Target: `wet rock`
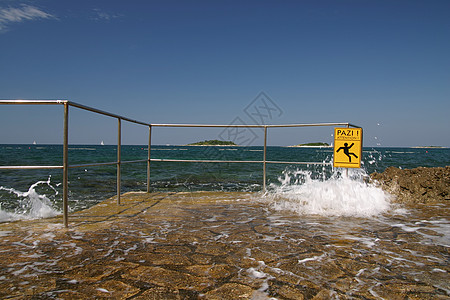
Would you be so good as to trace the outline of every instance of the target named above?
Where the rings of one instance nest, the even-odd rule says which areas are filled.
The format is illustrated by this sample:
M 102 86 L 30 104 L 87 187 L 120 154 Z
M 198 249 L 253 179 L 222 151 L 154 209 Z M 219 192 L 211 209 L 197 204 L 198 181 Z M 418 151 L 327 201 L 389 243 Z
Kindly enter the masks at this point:
M 215 299 L 219 300 L 228 299 L 251 299 L 254 291 L 251 287 L 244 285 L 236 283 L 227 283 L 218 288 L 208 292 L 204 295 L 206 299 L 215 300 Z
M 353 276 L 357 276 L 367 269 L 370 268 L 371 264 L 370 263 L 354 259 L 341 259 L 343 258 L 339 259 L 337 265 L 339 265 L 341 269 L 343 269 L 346 274 L 349 275 Z
M 335 299 L 335 298 L 339 299 L 336 294 L 338 294 L 337 293 L 333 291 L 327 290 L 323 289 L 325 290 L 322 290 L 313 297 L 312 300 L 320 300 Z
M 339 278 L 337 281 L 332 284 L 333 288 L 334 288 L 341 291 L 349 291 L 356 290 L 359 284 L 357 278 L 353 277 L 342 277 L 344 278 Z
M 194 262 L 192 263 L 199 264 L 211 264 L 212 260 L 213 260 L 214 256 L 201 253 L 194 253 L 194 254 L 190 256 L 190 259 Z
M 206 244 L 202 244 L 198 245 L 197 250 L 196 250 L 198 253 L 214 255 L 215 256 L 219 256 L 221 255 L 226 256 L 231 250 L 230 246 L 226 244 L 222 243 L 208 243 Z
M 96 264 L 90 264 L 78 267 L 69 271 L 64 274 L 65 278 L 70 278 L 71 280 L 75 280 L 79 282 L 97 282 L 116 273 L 120 271 L 128 270 L 129 267 L 118 264 L 107 264 L 107 265 L 95 263 Z
M 286 299 L 296 299 L 300 300 L 305 299 L 304 295 L 303 295 L 302 291 L 288 285 L 284 285 L 278 288 L 277 294 Z
M 187 257 L 183 255 L 177 254 L 152 253 L 151 253 L 143 253 L 130 256 L 124 259 L 130 260 L 133 262 L 141 263 L 142 264 L 159 266 L 162 265 L 172 265 L 177 266 L 190 265 L 191 263 Z
M 159 299 L 176 300 L 183 299 L 181 294 L 180 296 L 180 291 L 176 289 L 166 288 L 168 287 L 155 286 L 157 287 L 152 287 L 148 289 L 133 299 L 142 300 L 161 300 Z
M 399 203 L 435 203 L 449 201 L 450 199 L 450 166 L 445 167 L 431 168 L 420 167 L 413 169 L 407 169 L 403 170 L 395 167 L 389 167 L 382 173 L 373 173 L 370 175 L 371 179 L 379 184 L 383 189 L 396 197 L 395 201 Z
M 200 265 L 190 266 L 186 268 L 187 272 L 188 272 L 193 275 L 198 276 L 204 276 L 212 278 L 216 280 L 221 279 L 227 278 L 233 274 L 237 273 L 237 269 L 231 266 L 223 264 L 218 264 L 220 265 L 213 264 L 215 265 Z
M 140 292 L 140 289 L 117 280 L 109 280 L 99 283 L 97 283 L 91 286 L 86 290 L 86 294 L 96 298 L 101 297 L 110 298 L 112 297 L 118 299 L 126 299 L 135 295 Z
M 72 299 L 76 299 L 83 300 L 92 299 L 92 296 L 89 294 L 85 294 L 81 292 L 72 290 L 59 290 L 61 291 L 48 292 L 40 294 L 34 294 L 35 296 L 31 299 L 68 299 L 66 300 Z
M 254 260 L 259 261 L 264 261 L 265 263 L 269 263 L 271 262 L 279 259 L 279 254 L 277 253 L 281 252 L 280 249 L 276 249 L 279 251 L 275 251 L 273 252 L 268 249 L 254 248 L 256 249 L 252 249 L 251 253 L 249 253 Z
M 207 277 L 195 276 L 185 273 L 162 268 L 160 267 L 152 267 L 142 266 L 132 270 L 128 273 L 121 276 L 125 279 L 134 280 L 146 282 L 154 284 L 159 286 L 170 287 L 174 289 L 194 289 L 194 286 L 201 290 L 203 286 L 203 289 L 213 284 L 212 279 Z

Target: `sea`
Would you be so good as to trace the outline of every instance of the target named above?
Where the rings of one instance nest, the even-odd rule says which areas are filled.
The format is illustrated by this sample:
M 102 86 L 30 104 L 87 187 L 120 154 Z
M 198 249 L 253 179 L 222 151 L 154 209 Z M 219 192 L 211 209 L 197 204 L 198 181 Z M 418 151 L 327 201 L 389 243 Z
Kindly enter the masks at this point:
M 402 204 L 369 180 L 371 172 L 382 172 L 390 166 L 406 169 L 421 167 L 441 167 L 450 165 L 450 149 L 426 148 L 363 148 L 362 167 L 358 169 L 333 168 L 330 164 L 333 152 L 331 148 L 267 147 L 267 161 L 307 162 L 303 164 L 267 164 L 267 191 L 263 193 L 263 163 L 214 163 L 151 161 L 150 189 L 157 204 L 120 219 L 97 222 L 92 219 L 72 221 L 66 231 L 59 219 L 49 217 L 60 215 L 62 210 L 62 169 L 20 170 L 0 170 L 0 297 L 15 298 L 58 299 L 119 297 L 125 293 L 160 297 L 182 295 L 187 299 L 220 298 L 229 291 L 236 295 L 240 286 L 243 299 L 446 299 L 450 296 L 449 272 L 450 224 L 448 203 L 418 204 Z M 85 209 L 116 195 L 116 165 L 104 165 L 69 168 L 69 208 L 71 213 Z M 151 159 L 258 161 L 263 159 L 263 147 L 152 146 Z M 0 166 L 61 165 L 63 148 L 59 145 L 0 145 Z M 69 145 L 69 162 L 70 166 L 117 161 L 117 146 Z M 147 163 L 122 163 L 121 192 L 147 190 Z M 126 145 L 121 147 L 122 161 L 147 160 L 148 146 Z M 132 201 L 143 194 L 129 194 Z
M 303 213 L 334 215 L 353 215 L 370 216 L 383 212 L 389 196 L 368 182 L 368 176 L 373 172 L 382 172 L 388 167 L 392 166 L 404 169 L 420 167 L 442 167 L 450 165 L 450 148 L 363 148 L 362 165 L 360 169 L 336 169 L 331 166 L 333 149 L 328 147 L 267 147 L 267 161 L 302 162 L 307 164 L 267 164 L 267 194 L 274 196 L 281 195 L 290 200 L 277 206 Z M 260 192 L 263 188 L 263 167 L 261 163 L 210 163 L 151 161 L 150 190 L 170 192 L 207 191 L 233 191 Z M 7 170 L 3 169 L 0 172 L 0 222 L 50 217 L 62 213 L 62 169 Z M 116 165 L 96 166 L 69 168 L 69 212 L 78 211 L 92 206 L 116 194 Z M 263 147 L 253 146 L 246 147 L 224 146 L 179 146 L 161 145 L 151 147 L 151 159 L 258 161 L 263 160 Z M 0 166 L 21 166 L 25 165 L 48 166 L 62 165 L 63 145 L 46 145 L 2 144 L 0 148 Z M 117 161 L 117 146 L 107 145 L 69 145 L 69 165 L 82 165 Z M 123 163 L 121 169 L 121 192 L 140 191 L 147 191 L 147 162 Z M 148 155 L 148 146 L 132 145 L 121 145 L 121 161 L 147 160 Z M 361 210 L 355 212 L 353 203 L 357 203 Z

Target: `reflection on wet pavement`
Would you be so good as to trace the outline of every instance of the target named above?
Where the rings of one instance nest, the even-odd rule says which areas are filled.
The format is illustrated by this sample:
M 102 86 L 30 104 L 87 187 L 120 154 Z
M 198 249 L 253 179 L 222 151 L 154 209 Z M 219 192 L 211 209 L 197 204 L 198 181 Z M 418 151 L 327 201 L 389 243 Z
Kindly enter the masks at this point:
M 290 212 L 273 211 L 259 193 L 198 192 L 194 193 L 130 193 L 123 196 L 123 205 L 117 206 L 113 198 L 87 210 L 71 215 L 69 229 L 63 229 L 60 218 L 0 224 L 0 298 L 25 299 L 85 299 L 89 298 L 140 299 L 331 299 L 446 299 L 450 298 L 449 269 L 449 210 L 447 204 L 409 207 L 400 214 L 398 210 L 373 218 L 329 217 L 314 215 L 300 215 Z

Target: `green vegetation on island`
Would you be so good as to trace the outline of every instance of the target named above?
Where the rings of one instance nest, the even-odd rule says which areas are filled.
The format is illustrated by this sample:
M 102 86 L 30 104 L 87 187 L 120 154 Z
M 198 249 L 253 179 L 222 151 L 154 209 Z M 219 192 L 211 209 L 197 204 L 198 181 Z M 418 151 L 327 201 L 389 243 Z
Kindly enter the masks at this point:
M 204 141 L 193 143 L 187 145 L 191 146 L 236 146 L 238 145 L 231 141 L 212 140 L 206 140 Z
M 440 149 L 445 148 L 447 147 L 439 146 L 418 146 L 414 147 L 411 148 L 418 148 L 420 149 L 421 148 L 426 148 L 424 149 L 431 148 L 436 148 Z
M 292 146 L 293 147 L 329 147 L 331 146 L 327 143 L 321 142 L 316 142 L 314 143 L 310 143 L 300 144 Z

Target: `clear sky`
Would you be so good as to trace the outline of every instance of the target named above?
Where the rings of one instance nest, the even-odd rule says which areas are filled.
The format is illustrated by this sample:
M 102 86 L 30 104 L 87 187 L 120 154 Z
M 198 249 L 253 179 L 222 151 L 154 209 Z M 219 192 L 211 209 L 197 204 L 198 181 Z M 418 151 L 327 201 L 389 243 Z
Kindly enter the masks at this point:
M 450 1 L 381 0 L 241 1 L 223 1 L 79 0 L 75 1 L 43 0 L 18 1 L 0 0 L 0 99 L 65 99 L 149 123 L 277 124 L 331 122 L 349 122 L 364 127 L 364 146 L 412 146 L 429 145 L 450 146 Z M 61 143 L 62 107 L 0 107 L 0 143 Z M 70 115 L 70 142 L 83 144 L 116 143 L 117 121 L 72 109 Z M 155 144 L 180 144 L 213 138 L 233 139 L 233 134 L 222 130 L 154 129 L 153 140 Z M 319 141 L 331 142 L 333 128 L 319 129 L 274 129 L 269 131 L 269 145 L 287 145 Z M 147 144 L 147 129 L 124 124 L 123 144 Z M 241 143 L 261 144 L 262 130 L 234 134 Z

